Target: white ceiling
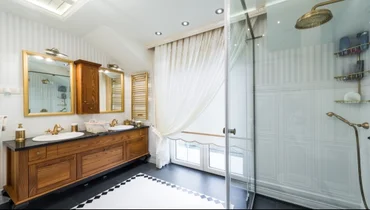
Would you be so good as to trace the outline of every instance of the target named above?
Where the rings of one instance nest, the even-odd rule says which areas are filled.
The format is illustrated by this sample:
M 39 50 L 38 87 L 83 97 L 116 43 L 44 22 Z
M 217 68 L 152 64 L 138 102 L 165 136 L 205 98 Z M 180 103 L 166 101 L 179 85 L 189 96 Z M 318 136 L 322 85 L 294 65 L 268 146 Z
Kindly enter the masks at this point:
M 224 16 L 215 14 L 215 10 L 224 7 L 224 0 L 82 0 L 86 3 L 72 14 L 65 18 L 61 18 L 50 14 L 35 6 L 24 4 L 24 0 L 0 0 L 0 11 L 4 11 L 17 14 L 26 18 L 31 19 L 85 38 L 99 49 L 104 51 L 117 61 L 120 66 L 129 71 L 137 71 L 148 70 L 152 67 L 151 52 L 145 48 L 146 44 L 163 39 L 169 36 L 218 22 L 223 20 Z M 266 0 L 247 0 L 248 9 L 260 6 Z M 233 11 L 241 8 L 240 0 L 232 0 Z M 189 21 L 190 25 L 186 27 L 181 25 L 181 21 Z M 163 32 L 163 36 L 158 36 L 154 34 L 157 31 Z

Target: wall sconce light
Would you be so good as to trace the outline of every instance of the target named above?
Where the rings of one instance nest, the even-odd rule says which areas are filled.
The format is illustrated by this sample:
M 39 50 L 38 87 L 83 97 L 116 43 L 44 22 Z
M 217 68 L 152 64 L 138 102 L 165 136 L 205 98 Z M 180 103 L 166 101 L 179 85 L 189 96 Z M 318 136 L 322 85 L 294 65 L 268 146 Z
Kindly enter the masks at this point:
M 124 70 L 122 69 L 116 64 L 108 64 L 107 67 L 111 69 L 122 71 Z
M 68 57 L 67 55 L 60 52 L 59 51 L 59 50 L 55 48 L 50 48 L 52 49 L 45 49 L 45 53 L 49 55 L 61 57 L 65 57 L 64 58 Z

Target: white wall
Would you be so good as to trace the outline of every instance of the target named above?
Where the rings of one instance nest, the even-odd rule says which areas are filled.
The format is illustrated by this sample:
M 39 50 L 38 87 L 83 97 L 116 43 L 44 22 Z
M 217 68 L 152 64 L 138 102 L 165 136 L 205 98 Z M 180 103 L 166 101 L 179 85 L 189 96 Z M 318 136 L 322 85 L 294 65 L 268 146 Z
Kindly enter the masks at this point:
M 18 123 L 23 123 L 26 132 L 26 136 L 30 137 L 42 134 L 47 129 L 52 127 L 55 123 L 59 123 L 68 131 L 71 123 L 79 123 L 80 129 L 84 129 L 83 123 L 92 118 L 100 120 L 111 120 L 115 118 L 121 121 L 131 118 L 131 100 L 130 102 L 131 94 L 130 90 L 131 84 L 130 74 L 125 74 L 125 113 L 118 114 L 82 115 L 78 115 L 55 117 L 38 117 L 24 118 L 23 113 L 23 100 L 22 89 L 23 85 L 22 66 L 22 49 L 43 53 L 45 48 L 56 47 L 62 52 L 67 54 L 71 60 L 83 59 L 99 63 L 106 67 L 107 63 L 114 62 L 108 55 L 103 52 L 97 50 L 83 39 L 61 31 L 56 30 L 51 27 L 34 22 L 11 14 L 0 12 L 0 88 L 13 88 L 19 90 L 19 94 L 15 94 L 8 96 L 0 94 L 0 114 L 8 115 L 8 124 L 7 129 L 2 135 L 1 141 L 10 140 L 14 139 L 15 135 L 14 133 Z M 4 170 L 4 153 L 2 156 L 0 171 L 0 185 L 3 186 L 5 182 Z
M 337 119 L 327 117 L 326 113 L 330 111 L 336 112 L 351 121 L 358 123 L 370 121 L 370 106 L 366 104 L 336 104 L 333 100 L 343 100 L 344 94 L 350 91 L 357 92 L 357 82 L 336 82 L 334 76 L 342 75 L 349 65 L 356 62 L 356 56 L 344 58 L 335 58 L 334 53 L 339 47 L 339 40 L 327 42 L 321 38 L 322 31 L 306 31 L 312 35 L 310 42 L 317 43 L 309 46 L 304 39 L 290 47 L 279 46 L 270 40 L 279 40 L 279 36 L 292 36 L 292 40 L 297 36 L 306 36 L 305 31 L 292 35 L 290 31 L 274 33 L 277 18 L 268 12 L 268 21 L 264 18 L 260 18 L 256 25 L 255 34 L 260 35 L 265 33 L 267 37 L 257 40 L 256 59 L 256 112 L 257 120 L 256 124 L 257 140 L 257 175 L 259 192 L 267 195 L 313 208 L 328 208 L 332 207 L 351 208 L 359 208 L 361 203 L 360 191 L 358 183 L 354 130 Z M 369 143 L 367 138 L 370 134 L 368 130 L 360 129 L 363 171 L 363 177 L 367 188 L 369 189 Z M 363 81 L 363 98 L 370 99 L 370 80 L 368 76 Z M 370 69 L 370 51 L 366 51 L 361 58 L 365 60 L 365 71 Z M 367 189 L 367 197 L 370 198 L 370 191 Z M 358 29 L 351 32 L 356 33 L 362 30 Z M 345 24 L 339 26 L 345 29 Z

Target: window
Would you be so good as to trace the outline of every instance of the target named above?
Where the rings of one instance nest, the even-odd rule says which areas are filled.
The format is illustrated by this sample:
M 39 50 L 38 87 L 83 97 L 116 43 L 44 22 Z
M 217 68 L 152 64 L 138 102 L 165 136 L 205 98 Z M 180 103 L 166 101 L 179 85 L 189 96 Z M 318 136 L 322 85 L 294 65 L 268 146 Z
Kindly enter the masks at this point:
M 171 162 L 177 164 L 220 175 L 224 177 L 225 171 L 225 148 L 211 144 L 211 145 L 206 144 L 204 145 L 195 142 L 191 143 L 181 140 L 172 140 L 171 143 Z M 247 152 L 242 149 L 238 147 L 232 147 L 230 152 L 231 154 L 230 159 L 230 163 L 231 175 L 233 179 L 244 181 L 247 177 L 246 171 L 248 166 L 247 163 Z
M 176 142 L 176 159 L 187 162 L 195 164 L 200 165 L 200 160 L 201 160 L 200 156 L 201 156 L 200 152 L 200 148 L 199 144 L 195 143 L 189 143 L 184 141 L 178 140 Z
M 225 149 L 222 147 L 211 145 L 209 148 L 209 167 L 215 169 L 224 171 L 225 169 Z M 244 168 L 244 158 L 243 151 L 240 149 L 236 147 L 231 147 L 230 155 L 231 153 L 230 161 L 230 165 L 231 173 L 241 175 L 243 175 Z

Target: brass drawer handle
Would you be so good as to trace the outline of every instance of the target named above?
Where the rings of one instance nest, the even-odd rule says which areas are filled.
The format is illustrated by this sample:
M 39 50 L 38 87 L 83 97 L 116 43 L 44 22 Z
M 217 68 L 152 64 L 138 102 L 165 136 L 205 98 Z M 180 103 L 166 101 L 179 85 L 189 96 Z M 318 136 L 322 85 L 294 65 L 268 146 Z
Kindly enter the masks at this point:
M 39 151 L 35 154 L 40 155 L 40 152 Z

